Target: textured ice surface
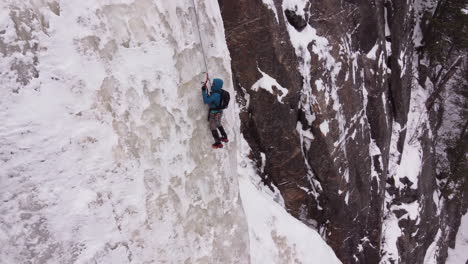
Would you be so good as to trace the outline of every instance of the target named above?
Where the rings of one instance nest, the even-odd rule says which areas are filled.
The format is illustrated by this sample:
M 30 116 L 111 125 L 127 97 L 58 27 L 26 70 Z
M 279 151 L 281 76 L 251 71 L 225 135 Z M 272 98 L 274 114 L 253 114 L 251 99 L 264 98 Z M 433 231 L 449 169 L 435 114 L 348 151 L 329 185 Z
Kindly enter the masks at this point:
M 236 175 L 236 146 L 232 143 L 224 151 L 213 151 L 206 121 L 206 108 L 202 103 L 199 88 L 204 69 L 191 1 L 155 1 L 147 0 L 125 1 L 36 1 L 1 1 L 0 6 L 0 84 L 0 199 L 0 263 L 248 263 L 248 230 L 240 199 Z M 202 34 L 204 38 L 212 76 L 224 78 L 227 90 L 231 90 L 230 65 L 218 3 L 213 1 L 198 1 Z M 232 129 L 235 118 L 234 112 L 226 111 L 226 127 L 234 142 L 238 132 Z

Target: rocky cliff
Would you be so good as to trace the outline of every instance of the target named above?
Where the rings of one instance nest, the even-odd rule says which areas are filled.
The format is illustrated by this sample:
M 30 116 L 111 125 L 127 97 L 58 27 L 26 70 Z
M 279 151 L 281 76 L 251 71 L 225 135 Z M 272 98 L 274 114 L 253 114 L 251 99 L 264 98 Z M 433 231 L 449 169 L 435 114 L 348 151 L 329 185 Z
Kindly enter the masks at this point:
M 444 263 L 448 246 L 452 247 L 461 216 L 467 212 L 467 195 L 466 171 L 466 105 L 465 101 L 467 68 L 466 45 L 429 45 L 438 41 L 440 25 L 459 19 L 463 22 L 463 1 L 395 1 L 277 0 L 249 1 L 218 0 L 224 22 L 228 47 L 231 55 L 234 84 L 241 107 L 241 131 L 252 149 L 251 158 L 256 161 L 259 174 L 266 186 L 276 186 L 284 197 L 286 209 L 294 216 L 310 226 L 318 229 L 344 263 Z M 450 17 L 445 9 L 458 5 L 459 18 Z M 458 104 L 448 96 L 455 94 Z M 458 32 L 467 31 L 462 25 Z

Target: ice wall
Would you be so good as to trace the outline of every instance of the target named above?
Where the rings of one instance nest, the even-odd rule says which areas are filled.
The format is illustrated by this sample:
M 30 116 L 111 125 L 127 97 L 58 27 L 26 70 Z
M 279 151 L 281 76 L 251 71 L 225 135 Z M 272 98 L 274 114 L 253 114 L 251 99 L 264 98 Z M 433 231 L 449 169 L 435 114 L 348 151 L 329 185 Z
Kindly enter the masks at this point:
M 247 226 L 241 204 L 236 176 L 236 144 L 228 144 L 227 149 L 215 151 L 211 149 L 212 140 L 206 123 L 206 107 L 202 104 L 199 88 L 204 69 L 191 0 L 154 1 L 150 0 L 98 0 L 64 1 L 42 0 L 20 1 L 7 0 L 0 3 L 0 199 L 0 260 L 4 263 L 247 263 L 249 246 Z M 232 90 L 229 56 L 224 39 L 224 32 L 218 4 L 215 0 L 201 1 L 197 3 L 211 76 L 225 79 L 226 90 Z M 234 111 L 226 111 L 225 126 L 235 143 L 238 131 L 233 125 L 236 121 Z

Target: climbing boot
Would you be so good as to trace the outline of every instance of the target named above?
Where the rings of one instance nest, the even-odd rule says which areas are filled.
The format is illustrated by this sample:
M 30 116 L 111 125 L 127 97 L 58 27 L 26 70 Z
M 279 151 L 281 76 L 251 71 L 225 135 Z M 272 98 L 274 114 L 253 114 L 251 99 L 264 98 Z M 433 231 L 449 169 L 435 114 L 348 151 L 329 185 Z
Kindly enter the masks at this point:
M 221 143 L 216 143 L 212 144 L 213 149 L 223 148 L 223 144 Z

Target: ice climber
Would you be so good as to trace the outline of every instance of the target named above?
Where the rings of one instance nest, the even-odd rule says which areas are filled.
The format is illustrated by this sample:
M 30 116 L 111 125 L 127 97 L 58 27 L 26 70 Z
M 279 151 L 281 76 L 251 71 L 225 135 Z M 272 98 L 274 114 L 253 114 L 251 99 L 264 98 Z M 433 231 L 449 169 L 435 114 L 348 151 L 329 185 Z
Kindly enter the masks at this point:
M 215 142 L 212 147 L 216 149 L 219 148 L 223 148 L 223 144 L 220 142 L 227 142 L 229 141 L 226 133 L 221 123 L 223 111 L 227 106 L 229 102 L 229 93 L 222 89 L 223 84 L 223 80 L 215 78 L 212 83 L 211 92 L 209 95 L 207 91 L 206 82 L 202 87 L 202 94 L 204 103 L 209 105 L 209 111 L 208 118 L 210 129 L 214 138 Z M 218 129 L 221 134 L 221 138 L 218 133 Z

